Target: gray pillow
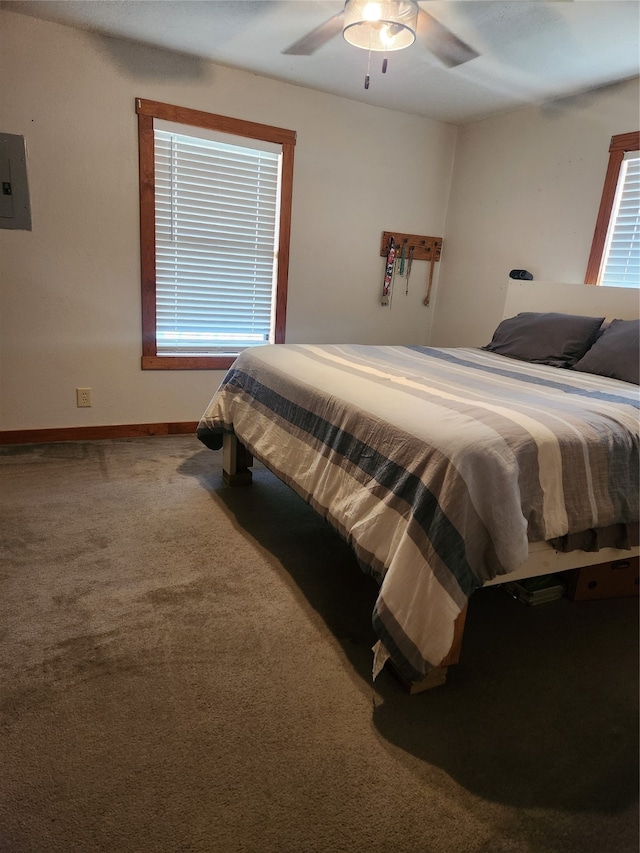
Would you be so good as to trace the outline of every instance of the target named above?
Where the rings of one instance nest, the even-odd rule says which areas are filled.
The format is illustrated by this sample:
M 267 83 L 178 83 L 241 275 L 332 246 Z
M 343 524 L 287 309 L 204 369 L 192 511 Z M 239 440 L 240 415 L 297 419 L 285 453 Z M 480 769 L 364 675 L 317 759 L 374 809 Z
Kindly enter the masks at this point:
M 585 316 L 556 313 L 523 312 L 514 317 L 502 321 L 497 328 L 490 343 L 482 348 L 511 358 L 558 367 L 569 368 L 582 357 L 592 344 L 604 319 Z
M 640 384 L 640 320 L 626 320 L 614 319 L 586 353 L 573 367 L 574 370 L 596 374 L 609 377 L 638 385 Z

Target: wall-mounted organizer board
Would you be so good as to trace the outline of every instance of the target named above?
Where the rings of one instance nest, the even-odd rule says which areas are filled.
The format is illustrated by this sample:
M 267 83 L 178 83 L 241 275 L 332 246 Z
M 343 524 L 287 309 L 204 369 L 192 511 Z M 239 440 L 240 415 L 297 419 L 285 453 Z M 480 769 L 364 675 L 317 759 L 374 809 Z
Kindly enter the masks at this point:
M 403 244 L 409 247 L 414 246 L 414 260 L 440 261 L 442 247 L 442 238 L 398 232 L 383 231 L 380 247 L 380 255 L 386 257 L 390 238 L 393 238 L 395 245 L 401 248 Z
M 381 238 L 380 249 L 380 255 L 388 257 L 391 240 L 398 253 L 404 248 L 411 251 L 413 261 L 429 261 L 430 263 L 426 292 L 423 304 L 428 307 L 430 301 L 435 262 L 440 260 L 442 249 L 442 238 L 401 232 L 384 231 Z M 388 300 L 385 295 L 384 287 L 382 305 L 389 305 Z M 388 280 L 385 278 L 385 287 Z

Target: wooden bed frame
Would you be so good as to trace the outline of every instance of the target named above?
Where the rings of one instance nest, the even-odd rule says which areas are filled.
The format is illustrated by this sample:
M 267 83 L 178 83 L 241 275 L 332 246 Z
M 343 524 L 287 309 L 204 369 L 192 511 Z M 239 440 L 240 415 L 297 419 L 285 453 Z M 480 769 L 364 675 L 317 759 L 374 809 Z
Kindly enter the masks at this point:
M 640 313 L 640 298 L 638 292 L 633 289 L 532 281 L 510 281 L 507 288 L 503 314 L 504 319 L 525 311 L 552 311 L 590 316 L 603 316 L 607 319 L 637 319 Z M 488 582 L 484 586 L 500 585 L 506 582 L 595 565 L 605 566 L 620 559 L 626 561 L 640 554 L 640 547 L 625 550 L 606 548 L 599 550 L 594 564 L 595 553 L 579 551 L 559 552 L 545 542 L 531 543 L 528 560 L 514 572 L 499 576 Z M 461 652 L 467 608 L 465 606 L 455 622 L 454 637 L 451 648 L 439 667 L 435 667 L 422 679 L 410 682 L 400 676 L 394 668 L 394 672 L 411 695 L 445 684 L 448 667 L 459 662 Z M 223 476 L 226 483 L 232 486 L 251 484 L 253 457 L 233 434 L 225 433 L 223 439 Z

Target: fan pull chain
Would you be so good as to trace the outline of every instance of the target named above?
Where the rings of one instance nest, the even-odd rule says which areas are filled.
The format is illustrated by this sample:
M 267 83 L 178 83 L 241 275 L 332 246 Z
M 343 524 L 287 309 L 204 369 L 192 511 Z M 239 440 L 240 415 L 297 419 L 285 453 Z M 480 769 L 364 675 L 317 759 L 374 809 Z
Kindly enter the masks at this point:
M 367 70 L 366 73 L 364 85 L 365 90 L 369 90 L 370 80 L 371 51 L 371 47 L 368 52 Z M 382 72 L 384 75 L 387 71 L 388 62 L 388 58 L 385 56 L 382 63 Z
M 371 53 L 371 49 L 369 49 L 368 56 L 367 69 L 364 86 L 365 90 L 369 90 L 370 78 L 370 73 Z

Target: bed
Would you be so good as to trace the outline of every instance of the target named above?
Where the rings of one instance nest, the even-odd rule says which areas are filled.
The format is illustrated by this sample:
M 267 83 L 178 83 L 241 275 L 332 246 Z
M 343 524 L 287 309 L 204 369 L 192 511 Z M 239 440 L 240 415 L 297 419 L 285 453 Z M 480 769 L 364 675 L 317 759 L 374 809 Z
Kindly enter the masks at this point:
M 197 436 L 208 448 L 223 449 L 224 478 L 232 484 L 249 482 L 253 456 L 298 493 L 349 542 L 362 568 L 376 579 L 380 589 L 371 620 L 379 639 L 374 648 L 374 677 L 388 659 L 411 692 L 444 683 L 448 667 L 458 659 L 468 599 L 479 587 L 638 553 L 638 380 L 628 381 L 624 357 L 620 369 L 626 381 L 580 367 L 599 366 L 607 342 L 610 357 L 618 339 L 637 328 L 637 294 L 595 292 L 605 288 L 558 285 L 527 290 L 519 282 L 508 289 L 503 320 L 487 348 L 287 344 L 246 349 L 229 370 L 199 422 Z M 533 358 L 527 347 L 540 348 L 540 329 L 545 336 L 542 359 Z M 533 312 L 532 301 L 553 304 L 553 312 Z M 584 307 L 582 313 L 565 314 L 575 303 Z M 594 301 L 607 297 L 607 311 Z

